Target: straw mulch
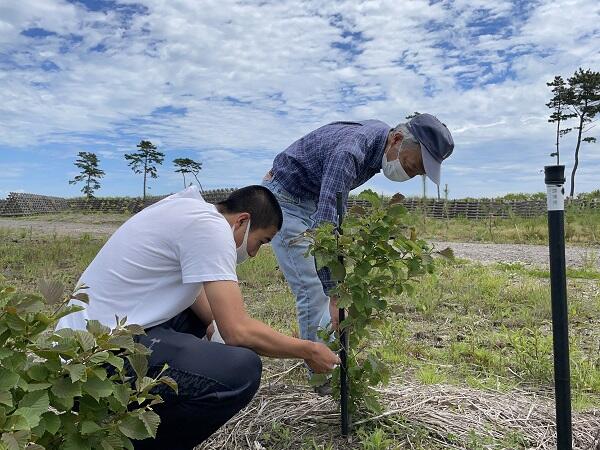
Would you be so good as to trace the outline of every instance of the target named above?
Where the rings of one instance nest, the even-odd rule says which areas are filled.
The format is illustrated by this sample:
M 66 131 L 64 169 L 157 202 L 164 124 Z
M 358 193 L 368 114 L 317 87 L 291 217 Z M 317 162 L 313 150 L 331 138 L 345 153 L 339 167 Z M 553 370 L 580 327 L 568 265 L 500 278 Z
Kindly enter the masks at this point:
M 415 441 L 419 438 L 423 449 L 423 431 L 432 448 L 469 449 L 474 441 L 485 444 L 486 449 L 516 448 L 533 449 L 556 449 L 555 413 L 553 400 L 523 391 L 505 393 L 446 385 L 424 385 L 396 380 L 385 388 L 377 389 L 386 408 L 386 412 L 378 416 L 363 418 L 354 421 L 354 427 L 378 426 L 396 441 L 390 448 L 415 448 Z M 320 444 L 331 443 L 334 449 L 360 448 L 356 438 L 344 439 L 340 436 L 338 405 L 330 398 L 318 397 L 309 387 L 270 383 L 261 388 L 252 403 L 201 446 L 202 450 L 223 449 L 254 449 L 300 448 L 303 441 L 309 438 Z M 600 450 L 600 411 L 573 414 L 573 441 L 575 449 Z M 292 431 L 285 446 L 270 441 L 274 424 L 282 424 Z

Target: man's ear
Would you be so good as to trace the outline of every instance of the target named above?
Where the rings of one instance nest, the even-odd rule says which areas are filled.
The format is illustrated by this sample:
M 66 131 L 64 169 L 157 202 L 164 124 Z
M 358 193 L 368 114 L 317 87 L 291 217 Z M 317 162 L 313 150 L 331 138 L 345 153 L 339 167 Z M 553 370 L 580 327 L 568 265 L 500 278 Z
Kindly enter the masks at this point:
M 246 212 L 242 213 L 240 213 L 236 222 L 237 222 L 241 225 L 240 226 L 247 222 L 250 218 L 250 214 Z
M 392 134 L 391 144 L 394 145 L 395 145 L 402 141 L 403 139 L 403 133 L 402 135 L 401 131 L 393 131 Z

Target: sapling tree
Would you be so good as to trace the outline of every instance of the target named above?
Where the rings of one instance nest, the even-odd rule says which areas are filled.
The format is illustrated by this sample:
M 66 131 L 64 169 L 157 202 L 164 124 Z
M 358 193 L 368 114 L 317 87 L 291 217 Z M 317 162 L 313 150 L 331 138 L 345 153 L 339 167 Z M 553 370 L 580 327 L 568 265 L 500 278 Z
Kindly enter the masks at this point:
M 130 162 L 128 164 L 135 173 L 143 173 L 143 200 L 145 201 L 146 196 L 147 174 L 152 178 L 157 178 L 157 166 L 162 164 L 164 160 L 164 154 L 158 151 L 156 146 L 149 141 L 145 140 L 141 140 L 137 147 L 140 151 L 133 153 L 124 155 L 125 159 Z
M 182 174 L 184 183 L 184 188 L 187 187 L 185 176 L 186 173 L 191 173 L 196 180 L 199 186 L 201 191 L 203 191 L 202 186 L 198 179 L 197 175 L 202 168 L 202 162 L 197 162 L 189 158 L 177 158 L 173 160 L 173 164 L 178 168 L 174 171 Z
M 414 279 L 421 275 L 433 272 L 434 266 L 431 247 L 423 240 L 417 239 L 415 230 L 404 225 L 407 209 L 399 203 L 401 197 L 394 197 L 386 206 L 375 192 L 368 190 L 358 196 L 371 202 L 371 208 L 353 207 L 345 218 L 343 235 L 335 234 L 333 224 L 326 223 L 307 233 L 312 241 L 310 252 L 315 257 L 318 267 L 328 266 L 338 284 L 331 293 L 338 297 L 338 307 L 347 309 L 347 318 L 339 325 L 349 333 L 348 361 L 347 365 L 350 406 L 350 413 L 355 412 L 365 407 L 369 410 L 377 412 L 380 408 L 375 391 L 369 387 L 388 382 L 390 373 L 379 352 L 370 348 L 378 329 L 386 324 L 395 308 L 390 300 L 405 292 L 409 295 L 415 290 Z M 333 380 L 334 393 L 339 396 L 339 368 L 334 371 Z M 331 350 L 338 351 L 341 345 L 337 339 L 330 341 Z M 328 341 L 327 331 L 321 335 Z M 344 263 L 339 262 L 342 255 Z
M 69 184 L 75 184 L 83 181 L 85 184 L 81 190 L 85 194 L 87 198 L 93 198 L 93 192 L 101 187 L 99 181 L 106 173 L 98 167 L 99 161 L 96 154 L 89 152 L 78 152 L 78 159 L 74 162 L 75 166 L 81 169 L 81 173 L 72 180 L 69 181 Z

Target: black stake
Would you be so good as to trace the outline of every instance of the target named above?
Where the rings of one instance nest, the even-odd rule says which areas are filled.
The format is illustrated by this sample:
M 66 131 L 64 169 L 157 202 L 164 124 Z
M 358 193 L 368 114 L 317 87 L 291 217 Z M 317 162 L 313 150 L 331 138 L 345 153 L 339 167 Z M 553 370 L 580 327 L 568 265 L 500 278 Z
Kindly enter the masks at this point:
M 553 334 L 554 364 L 555 393 L 556 403 L 557 441 L 557 450 L 572 450 L 571 398 L 570 385 L 569 350 L 565 255 L 564 224 L 564 165 L 545 166 L 545 183 L 547 187 L 547 197 L 550 269 Z
M 348 393 L 347 364 L 348 337 L 347 330 L 340 327 L 340 342 L 341 346 L 340 357 L 341 362 L 340 371 L 340 391 L 341 413 L 341 432 L 343 436 L 347 436 L 349 431 Z M 341 236 L 343 233 L 342 227 L 343 219 L 343 200 L 341 191 L 336 193 L 336 201 L 338 221 L 337 231 Z M 341 324 L 345 319 L 345 311 L 343 308 L 339 308 L 339 323 Z M 339 255 L 338 258 L 343 265 L 343 256 Z

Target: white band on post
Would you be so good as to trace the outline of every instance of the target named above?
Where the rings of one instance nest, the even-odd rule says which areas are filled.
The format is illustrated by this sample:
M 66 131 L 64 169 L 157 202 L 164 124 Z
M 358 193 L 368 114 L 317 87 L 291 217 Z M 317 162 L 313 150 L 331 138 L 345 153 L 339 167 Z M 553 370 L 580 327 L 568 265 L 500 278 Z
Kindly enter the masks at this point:
M 564 190 L 562 185 L 547 185 L 547 207 L 548 211 L 564 210 Z

